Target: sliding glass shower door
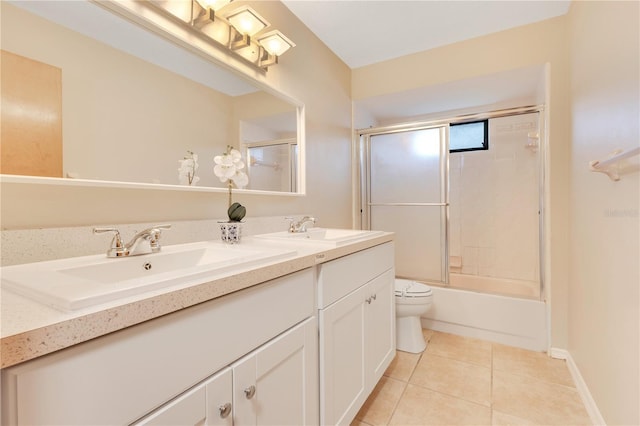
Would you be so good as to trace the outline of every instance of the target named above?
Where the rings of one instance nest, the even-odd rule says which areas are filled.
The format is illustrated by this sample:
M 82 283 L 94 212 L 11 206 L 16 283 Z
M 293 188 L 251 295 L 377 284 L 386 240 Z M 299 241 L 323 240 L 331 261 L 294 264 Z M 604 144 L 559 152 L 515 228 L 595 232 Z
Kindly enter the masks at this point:
M 369 229 L 395 232 L 396 276 L 422 281 L 447 284 L 448 280 L 447 231 L 448 200 L 447 175 L 448 153 L 448 127 L 440 126 L 388 132 L 377 134 L 363 135 L 364 149 L 367 157 L 366 198 L 363 208 L 365 224 L 369 224 Z

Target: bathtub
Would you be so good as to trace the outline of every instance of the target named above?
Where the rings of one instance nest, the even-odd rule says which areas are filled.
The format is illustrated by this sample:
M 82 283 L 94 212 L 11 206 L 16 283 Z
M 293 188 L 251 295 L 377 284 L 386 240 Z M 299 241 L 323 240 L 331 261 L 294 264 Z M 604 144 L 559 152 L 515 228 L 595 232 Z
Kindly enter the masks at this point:
M 449 285 L 452 288 L 462 289 L 509 296 L 520 297 L 530 299 L 539 299 L 540 287 L 539 283 L 531 281 L 480 276 L 450 272 Z
M 427 282 L 431 286 L 433 293 L 433 301 L 431 307 L 421 320 L 422 326 L 433 330 L 477 338 L 536 351 L 547 351 L 548 343 L 547 304 L 541 300 L 485 293 L 448 287 L 441 287 Z M 481 279 L 471 285 L 487 284 L 485 279 L 481 277 L 471 277 Z M 461 278 L 450 274 L 452 283 Z M 506 283 L 497 283 L 501 285 Z

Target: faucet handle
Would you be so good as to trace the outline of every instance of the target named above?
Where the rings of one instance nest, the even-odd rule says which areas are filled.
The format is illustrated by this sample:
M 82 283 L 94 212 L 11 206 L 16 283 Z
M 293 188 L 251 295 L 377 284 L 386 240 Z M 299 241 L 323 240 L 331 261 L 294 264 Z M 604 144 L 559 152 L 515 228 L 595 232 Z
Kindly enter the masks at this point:
M 292 233 L 295 232 L 295 222 L 294 218 L 290 216 L 285 216 L 284 219 L 289 221 L 289 227 L 288 232 Z
M 107 253 L 108 256 L 121 256 L 125 254 L 126 250 L 122 239 L 119 231 L 117 228 L 107 227 L 97 227 L 93 229 L 93 233 L 96 234 L 109 232 L 113 232 L 114 236 L 111 242 L 111 246 Z
M 169 229 L 173 226 L 170 224 L 162 224 L 160 225 L 156 225 L 151 228 L 153 229 L 164 230 Z
M 171 228 L 171 224 L 164 224 L 160 225 L 156 225 L 152 227 L 148 230 L 149 234 L 149 242 L 152 252 L 157 252 L 160 250 L 160 246 L 159 241 L 162 234 L 162 230 L 169 229 Z
M 93 233 L 96 234 L 109 232 L 113 232 L 114 236 L 112 242 L 112 248 L 121 248 L 124 246 L 119 230 L 116 228 L 104 227 L 106 228 L 99 227 L 95 227 L 97 228 L 93 228 Z

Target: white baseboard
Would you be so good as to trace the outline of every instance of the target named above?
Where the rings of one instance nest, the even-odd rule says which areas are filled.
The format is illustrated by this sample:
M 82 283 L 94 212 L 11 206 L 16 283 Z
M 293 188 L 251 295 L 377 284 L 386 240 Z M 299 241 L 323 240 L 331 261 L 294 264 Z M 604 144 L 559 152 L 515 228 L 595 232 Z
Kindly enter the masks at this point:
M 548 353 L 550 357 L 551 357 L 555 359 L 567 360 L 570 356 L 567 350 L 556 348 L 550 348 Z
M 606 425 L 606 424 L 580 372 L 571 355 L 567 350 L 556 348 L 549 348 L 549 355 L 553 358 L 560 359 L 564 359 L 575 384 L 577 390 L 584 404 L 593 425 Z

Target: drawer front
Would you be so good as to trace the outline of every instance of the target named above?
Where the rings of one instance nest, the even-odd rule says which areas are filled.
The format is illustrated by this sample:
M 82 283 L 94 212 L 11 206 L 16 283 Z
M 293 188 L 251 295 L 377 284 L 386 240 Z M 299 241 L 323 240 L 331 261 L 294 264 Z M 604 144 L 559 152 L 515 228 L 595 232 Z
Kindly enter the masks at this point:
M 150 321 L 21 365 L 2 371 L 3 391 L 3 424 L 83 424 L 127 424 L 132 422 L 299 322 L 315 313 L 313 271 L 308 269 Z
M 393 243 L 389 242 L 319 265 L 318 270 L 318 308 L 323 309 L 384 272 L 394 267 L 394 248 Z

